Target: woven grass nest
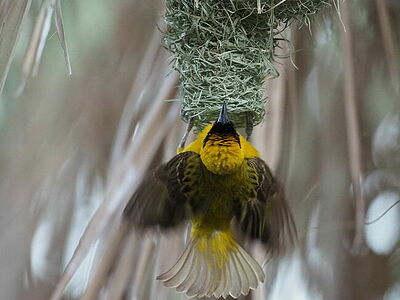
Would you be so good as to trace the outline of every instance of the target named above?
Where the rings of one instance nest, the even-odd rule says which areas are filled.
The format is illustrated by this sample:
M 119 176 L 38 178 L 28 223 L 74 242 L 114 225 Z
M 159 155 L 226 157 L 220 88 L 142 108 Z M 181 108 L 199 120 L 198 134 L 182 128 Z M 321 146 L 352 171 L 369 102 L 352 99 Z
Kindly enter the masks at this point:
M 329 5 L 330 0 L 170 0 L 166 0 L 167 9 L 165 18 L 167 25 L 164 41 L 166 48 L 174 54 L 174 67 L 180 74 L 180 82 L 182 107 L 181 116 L 186 122 L 191 120 L 197 130 L 201 129 L 204 125 L 215 120 L 222 104 L 227 102 L 231 118 L 238 127 L 244 127 L 248 124 L 257 125 L 262 121 L 265 113 L 265 106 L 266 98 L 263 91 L 263 84 L 266 78 L 275 77 L 279 75 L 273 64 L 275 48 L 283 41 L 288 42 L 280 36 L 281 32 L 294 21 L 298 21 L 302 24 L 309 25 L 311 16 L 315 14 L 323 5 Z

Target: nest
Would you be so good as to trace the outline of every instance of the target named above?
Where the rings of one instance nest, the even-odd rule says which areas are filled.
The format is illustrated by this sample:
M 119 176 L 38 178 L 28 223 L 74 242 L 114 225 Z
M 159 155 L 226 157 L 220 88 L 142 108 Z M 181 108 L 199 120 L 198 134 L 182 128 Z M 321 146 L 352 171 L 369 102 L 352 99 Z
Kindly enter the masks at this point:
M 323 5 L 328 5 L 330 0 L 199 0 L 166 0 L 167 8 L 165 18 L 167 25 L 164 42 L 166 48 L 174 54 L 174 67 L 180 74 L 181 99 L 182 103 L 181 116 L 186 122 L 191 120 L 196 128 L 200 129 L 205 125 L 215 120 L 223 103 L 227 103 L 230 117 L 238 127 L 244 127 L 248 124 L 257 125 L 262 121 L 265 114 L 265 105 L 266 99 L 263 89 L 263 84 L 266 78 L 273 78 L 279 75 L 273 64 L 275 56 L 274 52 L 279 43 L 286 40 L 280 37 L 280 33 L 295 20 L 306 25 L 310 25 L 310 16 L 314 15 Z

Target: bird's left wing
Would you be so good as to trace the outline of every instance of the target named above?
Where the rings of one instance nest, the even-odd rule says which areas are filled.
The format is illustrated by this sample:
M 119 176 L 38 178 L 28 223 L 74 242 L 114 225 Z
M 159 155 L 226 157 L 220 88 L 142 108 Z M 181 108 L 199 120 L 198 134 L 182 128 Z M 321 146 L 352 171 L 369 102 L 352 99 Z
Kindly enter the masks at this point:
M 295 243 L 297 239 L 297 234 L 296 229 L 290 209 L 286 200 L 282 186 L 273 176 L 267 164 L 261 158 L 250 158 L 245 160 L 248 179 L 243 192 L 236 201 L 235 208 L 235 216 L 241 232 L 248 238 L 261 241 L 272 255 L 283 253 L 287 249 L 292 247 Z
M 147 174 L 131 198 L 124 210 L 124 217 L 137 227 L 145 228 L 159 225 L 162 228 L 169 228 L 180 224 L 188 219 L 190 212 L 188 199 L 184 192 L 183 180 L 186 167 L 190 161 L 197 160 L 199 155 L 194 152 L 183 152 L 175 156 L 168 162 L 161 165 L 151 172 Z

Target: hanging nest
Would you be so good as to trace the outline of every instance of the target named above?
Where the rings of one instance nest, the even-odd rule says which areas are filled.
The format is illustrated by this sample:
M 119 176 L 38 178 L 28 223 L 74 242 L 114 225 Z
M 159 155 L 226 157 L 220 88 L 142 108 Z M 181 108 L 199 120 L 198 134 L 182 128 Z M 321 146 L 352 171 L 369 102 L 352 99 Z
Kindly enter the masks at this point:
M 216 119 L 222 103 L 227 102 L 230 116 L 238 127 L 245 127 L 248 122 L 254 125 L 259 124 L 263 119 L 265 112 L 265 106 L 266 98 L 263 91 L 263 84 L 266 78 L 273 78 L 279 75 L 273 64 L 275 49 L 281 41 L 286 41 L 279 34 L 295 20 L 307 25 L 311 24 L 309 17 L 313 15 L 323 6 L 329 4 L 330 0 L 177 0 L 166 0 L 167 9 L 165 18 L 167 25 L 164 42 L 166 48 L 174 54 L 174 67 L 180 74 L 181 99 L 182 103 L 181 116 L 187 122 L 191 119 L 197 130 Z

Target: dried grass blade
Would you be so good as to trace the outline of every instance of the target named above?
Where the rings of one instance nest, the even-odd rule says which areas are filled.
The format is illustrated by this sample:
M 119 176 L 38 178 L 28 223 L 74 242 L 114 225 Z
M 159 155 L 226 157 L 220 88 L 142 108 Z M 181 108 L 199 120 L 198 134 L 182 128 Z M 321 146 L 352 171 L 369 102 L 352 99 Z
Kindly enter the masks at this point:
M 3 1 L 1 9 L 1 18 L 0 45 L 0 95 L 1 95 L 8 73 L 11 63 L 13 59 L 16 45 L 23 21 L 25 18 L 29 10 L 31 4 L 31 0 L 22 0 L 18 1 L 4 2 Z
M 119 252 L 121 243 L 126 237 L 128 226 L 127 222 L 123 222 L 118 224 L 116 230 L 111 234 L 110 238 L 105 241 L 106 249 L 102 254 L 101 259 L 98 265 L 96 265 L 89 281 L 89 283 L 84 293 L 81 298 L 81 300 L 88 300 L 97 299 L 99 292 L 105 283 L 107 279 L 108 274 Z
M 53 7 L 46 2 L 48 1 L 44 1 L 41 6 L 31 38 L 25 56 L 22 69 L 22 77 L 20 86 L 17 92 L 18 95 L 21 94 L 24 89 L 27 79 L 31 75 L 36 75 L 37 73 L 40 62 L 51 25 L 51 18 L 53 14 Z
M 350 171 L 354 194 L 356 210 L 356 221 L 355 236 L 353 242 L 353 251 L 359 252 L 364 242 L 364 230 L 365 208 L 365 203 L 363 197 L 363 192 L 361 186 L 362 170 L 360 133 L 357 106 L 356 100 L 357 101 L 354 64 L 353 56 L 352 35 L 349 12 L 349 5 L 347 1 L 344 1 L 341 10 L 344 23 L 346 24 L 347 32 L 342 32 L 342 40 L 344 52 L 344 77 L 344 103 L 346 115 L 346 125 L 348 145 L 348 151 L 350 166 Z
M 54 19 L 58 37 L 60 42 L 60 44 L 63 50 L 66 65 L 68 74 L 72 76 L 72 72 L 70 60 L 68 49 L 65 37 L 63 22 L 62 16 L 61 5 L 60 0 L 56 0 L 55 2 L 54 9 Z
M 116 263 L 116 268 L 114 273 L 112 274 L 110 282 L 107 287 L 107 291 L 106 300 L 117 300 L 122 299 L 134 271 L 135 257 L 134 253 L 137 248 L 136 246 L 141 243 L 138 237 L 134 231 L 131 231 L 129 234 L 121 255 Z
M 387 63 L 389 70 L 393 87 L 398 95 L 400 92 L 400 70 L 398 62 L 399 51 L 390 21 L 387 5 L 386 1 L 376 0 L 376 4 L 378 15 L 380 28 L 382 35 L 383 45 L 386 53 Z
M 148 236 L 142 240 L 142 244 L 139 261 L 134 277 L 134 284 L 131 291 L 130 290 L 131 295 L 130 296 L 134 299 L 144 299 L 146 285 L 145 282 L 147 280 L 146 275 L 149 266 L 155 250 L 155 246 L 153 238 Z
M 5 20 L 7 16 L 7 14 L 9 10 L 9 0 L 3 0 L 0 4 L 0 39 L 1 39 L 2 30 L 5 24 Z
M 159 54 L 159 47 L 161 35 L 158 29 L 155 29 L 148 45 L 141 63 L 136 73 L 136 77 L 133 84 L 130 92 L 119 123 L 119 127 L 114 144 L 111 157 L 111 165 L 120 157 L 129 138 L 130 127 L 132 121 L 139 110 L 140 96 L 144 94 L 140 92 L 144 89 L 143 88 L 149 81 L 152 69 L 152 62 L 156 61 Z

